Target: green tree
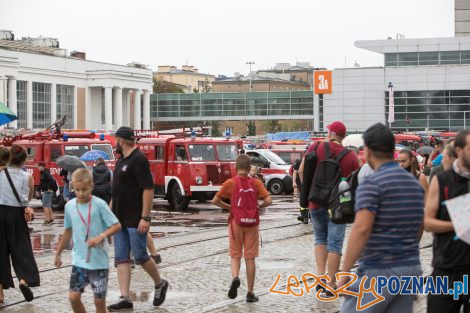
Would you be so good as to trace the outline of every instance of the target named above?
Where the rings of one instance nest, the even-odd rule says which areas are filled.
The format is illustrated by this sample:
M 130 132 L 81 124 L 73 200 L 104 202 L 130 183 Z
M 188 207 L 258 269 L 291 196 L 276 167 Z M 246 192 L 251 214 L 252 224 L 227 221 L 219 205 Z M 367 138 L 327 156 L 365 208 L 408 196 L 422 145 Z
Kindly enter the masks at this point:
M 264 127 L 267 133 L 274 133 L 278 132 L 282 130 L 282 124 L 278 121 L 280 120 L 269 120 L 264 122 Z
M 184 91 L 181 87 L 174 83 L 169 82 L 160 80 L 156 80 L 154 77 L 153 82 L 153 92 L 154 94 L 165 93 L 184 93 Z
M 202 93 L 208 93 L 212 91 L 211 86 L 209 81 L 207 77 L 206 77 L 204 82 L 202 84 Z
M 247 135 L 250 136 L 256 136 L 256 123 L 253 121 L 248 121 L 246 125 L 247 127 Z

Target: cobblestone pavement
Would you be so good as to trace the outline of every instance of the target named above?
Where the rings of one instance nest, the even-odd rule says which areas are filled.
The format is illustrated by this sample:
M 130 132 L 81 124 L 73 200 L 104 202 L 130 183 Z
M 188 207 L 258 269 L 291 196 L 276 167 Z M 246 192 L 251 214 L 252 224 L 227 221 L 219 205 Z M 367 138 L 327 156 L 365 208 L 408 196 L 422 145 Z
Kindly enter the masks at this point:
M 341 300 L 328 303 L 318 301 L 312 294 L 301 297 L 287 296 L 272 293 L 268 291 L 275 281 L 278 274 L 282 274 L 278 289 L 285 288 L 287 277 L 291 274 L 299 276 L 307 272 L 316 273 L 313 251 L 313 240 L 311 226 L 298 223 L 295 217 L 298 211 L 282 199 L 278 199 L 274 208 L 268 209 L 262 217 L 260 234 L 262 245 L 257 263 L 257 273 L 255 290 L 261 301 L 255 304 L 245 303 L 246 285 L 246 277 L 243 263 L 240 277 L 242 282 L 237 300 L 227 299 L 227 290 L 231 280 L 230 273 L 230 263 L 226 225 L 194 227 L 183 225 L 184 231 L 171 232 L 154 240 L 162 255 L 164 261 L 159 268 L 162 276 L 169 281 L 170 286 L 165 303 L 159 308 L 152 307 L 153 290 L 151 281 L 142 269 L 138 267 L 132 271 L 131 289 L 135 312 L 301 312 L 339 312 Z M 25 303 L 18 289 L 5 290 L 5 303 L 0 311 L 9 312 L 71 312 L 67 296 L 70 273 L 70 254 L 65 251 L 63 259 L 65 266 L 59 269 L 54 268 L 52 254 L 44 250 L 36 257 L 41 273 L 41 287 L 33 289 L 36 299 L 30 303 Z M 426 233 L 421 244 L 421 259 L 425 274 L 430 274 L 431 252 L 431 236 Z M 111 265 L 107 300 L 109 304 L 118 299 L 119 295 L 116 271 Z M 88 286 L 82 298 L 88 311 L 93 312 L 94 308 L 91 290 Z M 425 297 L 420 296 L 415 303 L 415 312 L 425 312 Z M 173 218 L 190 221 L 195 218 L 187 214 L 174 214 Z M 219 222 L 226 219 L 226 213 L 214 211 L 215 220 Z M 157 218 L 163 220 L 164 225 L 170 224 L 167 214 L 158 212 Z M 50 232 L 55 233 L 61 231 L 62 224 L 58 223 Z M 206 215 L 211 219 L 211 213 L 207 210 Z M 158 223 L 152 227 L 158 231 Z M 176 226 L 160 226 L 176 228 Z

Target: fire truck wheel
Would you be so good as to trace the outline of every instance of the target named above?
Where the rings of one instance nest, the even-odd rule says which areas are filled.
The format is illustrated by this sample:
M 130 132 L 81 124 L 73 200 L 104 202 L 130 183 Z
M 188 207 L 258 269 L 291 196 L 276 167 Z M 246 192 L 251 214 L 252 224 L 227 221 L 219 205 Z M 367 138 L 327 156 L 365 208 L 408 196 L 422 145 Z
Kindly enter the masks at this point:
M 284 185 L 282 181 L 277 179 L 273 179 L 269 184 L 268 188 L 271 194 L 275 195 L 279 195 L 283 194 L 284 190 Z
M 190 198 L 183 195 L 181 190 L 178 184 L 176 183 L 175 182 L 172 186 L 171 199 L 173 208 L 178 211 L 183 211 L 188 209 Z

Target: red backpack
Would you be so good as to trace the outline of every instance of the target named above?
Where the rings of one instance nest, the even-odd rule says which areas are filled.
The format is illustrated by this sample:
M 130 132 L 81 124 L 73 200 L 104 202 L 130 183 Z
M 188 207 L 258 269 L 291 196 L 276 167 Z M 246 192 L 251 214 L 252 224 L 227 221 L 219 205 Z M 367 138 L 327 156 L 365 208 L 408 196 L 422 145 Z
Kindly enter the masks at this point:
M 231 218 L 234 219 L 235 223 L 241 226 L 255 226 L 259 224 L 259 218 L 258 195 L 255 186 L 254 179 L 237 176 L 233 178 L 235 182 L 235 186 L 231 198 Z

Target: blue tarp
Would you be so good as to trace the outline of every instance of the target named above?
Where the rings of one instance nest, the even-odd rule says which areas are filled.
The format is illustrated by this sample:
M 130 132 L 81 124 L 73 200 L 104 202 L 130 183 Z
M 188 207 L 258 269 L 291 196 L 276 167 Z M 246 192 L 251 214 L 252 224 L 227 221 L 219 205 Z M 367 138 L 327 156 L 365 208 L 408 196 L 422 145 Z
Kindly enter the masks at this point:
M 266 137 L 267 141 L 272 141 L 293 140 L 309 140 L 310 138 L 310 132 L 308 131 L 303 131 L 301 132 L 280 132 L 272 134 L 273 133 L 268 133 Z

